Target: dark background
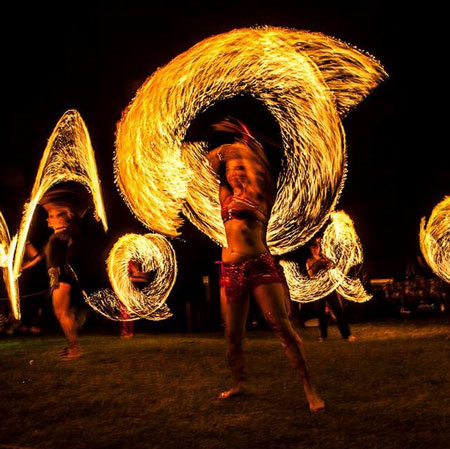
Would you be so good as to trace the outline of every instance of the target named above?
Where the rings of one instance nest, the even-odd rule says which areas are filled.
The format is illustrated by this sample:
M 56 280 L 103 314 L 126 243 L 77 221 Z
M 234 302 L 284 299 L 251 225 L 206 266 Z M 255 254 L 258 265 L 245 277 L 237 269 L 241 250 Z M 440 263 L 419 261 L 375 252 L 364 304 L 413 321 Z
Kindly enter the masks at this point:
M 123 110 L 143 81 L 156 69 L 204 38 L 237 28 L 258 25 L 274 25 L 324 32 L 376 55 L 391 76 L 344 120 L 348 149 L 348 176 L 338 208 L 344 209 L 353 219 L 364 248 L 367 271 L 371 277 L 399 275 L 419 252 L 418 239 L 419 222 L 450 190 L 445 133 L 448 126 L 439 117 L 437 105 L 444 106 L 445 77 L 442 73 L 445 56 L 439 57 L 440 12 L 427 5 L 421 9 L 378 1 L 332 2 L 258 2 L 254 1 L 209 3 L 185 2 L 179 7 L 173 2 L 113 1 L 77 2 L 18 3 L 3 14 L 2 38 L 3 42 L 2 71 L 6 78 L 3 85 L 4 130 L 0 155 L 0 207 L 13 234 L 17 228 L 23 204 L 29 195 L 46 142 L 59 118 L 67 109 L 74 108 L 80 112 L 89 130 L 97 160 L 110 227 L 103 252 L 105 256 L 118 237 L 126 232 L 146 232 L 126 208 L 114 185 L 112 160 L 115 127 Z M 188 224 L 182 238 L 174 242 L 177 252 L 180 280 L 189 283 L 214 269 L 213 261 L 219 257 L 219 249 Z

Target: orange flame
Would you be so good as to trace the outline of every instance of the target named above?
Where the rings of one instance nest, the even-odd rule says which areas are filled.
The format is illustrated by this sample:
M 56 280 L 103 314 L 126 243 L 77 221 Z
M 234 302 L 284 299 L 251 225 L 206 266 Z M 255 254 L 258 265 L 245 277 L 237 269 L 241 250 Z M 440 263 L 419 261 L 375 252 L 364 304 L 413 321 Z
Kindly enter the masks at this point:
M 116 243 L 111 251 L 107 261 L 108 273 L 114 292 L 110 290 L 102 290 L 86 298 L 87 302 L 96 310 L 108 318 L 115 320 L 129 320 L 144 318 L 155 321 L 168 318 L 172 315 L 165 302 L 175 282 L 177 271 L 175 252 L 167 240 L 162 236 L 154 234 L 148 234 L 144 236 L 133 234 L 128 234 L 121 237 Z M 154 279 L 141 290 L 135 287 L 130 279 L 128 272 L 128 264 L 130 260 L 136 261 L 142 268 L 142 272 L 151 272 L 155 274 Z
M 183 141 L 190 124 L 196 116 L 218 101 L 246 93 L 263 102 L 280 126 L 284 150 L 284 164 L 278 179 L 277 194 L 266 237 L 272 254 L 281 254 L 291 251 L 303 244 L 322 226 L 335 205 L 342 188 L 345 176 L 345 137 L 340 118 L 360 102 L 387 74 L 373 57 L 340 41 L 322 34 L 271 27 L 240 29 L 205 39 L 158 70 L 144 83 L 123 115 L 117 129 L 115 168 L 116 180 L 126 202 L 137 218 L 152 230 L 175 237 L 182 222 L 180 212 L 214 241 L 226 246 L 226 241 L 218 197 L 218 184 L 205 158 L 206 147 L 204 142 L 189 144 Z
M 5 234 L 6 224 L 3 219 L 0 226 L 2 253 L 8 252 L 8 277 L 4 276 L 15 319 L 20 319 L 20 312 L 18 282 L 25 250 L 25 246 L 34 213 L 39 202 L 47 191 L 55 184 L 67 181 L 74 181 L 83 184 L 92 194 L 97 219 L 102 221 L 103 227 L 107 231 L 107 223 L 94 154 L 86 126 L 79 113 L 75 110 L 69 110 L 59 120 L 50 137 L 42 157 L 29 202 L 25 204 L 23 215 L 18 233 L 12 240 L 13 244 L 9 245 L 9 233 Z
M 423 216 L 420 226 L 420 245 L 423 256 L 433 272 L 445 281 L 450 283 L 450 196 L 446 196 L 442 201 L 435 206 L 428 221 Z
M 325 297 L 335 290 L 346 299 L 358 302 L 368 301 L 372 296 L 366 292 L 360 280 L 348 276 L 349 269 L 363 262 L 362 247 L 351 219 L 344 211 L 331 213 L 331 222 L 325 230 L 322 240 L 322 252 L 335 264 L 330 270 L 322 270 L 315 277 L 310 278 L 302 274 L 297 264 L 291 261 L 281 261 L 288 283 L 291 299 L 300 302 L 309 302 Z

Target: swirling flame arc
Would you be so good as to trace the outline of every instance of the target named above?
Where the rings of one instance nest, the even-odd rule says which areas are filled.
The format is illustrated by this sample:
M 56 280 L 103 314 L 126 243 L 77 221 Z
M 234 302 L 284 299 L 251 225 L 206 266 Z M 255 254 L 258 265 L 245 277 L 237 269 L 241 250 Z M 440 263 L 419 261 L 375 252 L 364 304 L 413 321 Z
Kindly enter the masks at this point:
M 281 261 L 285 273 L 289 288 L 291 299 L 298 302 L 311 302 L 324 297 L 336 290 L 343 298 L 356 302 L 366 302 L 373 296 L 369 295 L 359 279 L 348 276 L 350 269 L 363 263 L 362 247 L 351 219 L 343 210 L 330 214 L 331 221 L 324 232 L 321 244 L 323 253 L 334 263 L 334 267 L 320 271 L 315 277 L 310 278 L 303 273 L 297 263 L 290 261 Z
M 422 218 L 420 225 L 420 231 L 419 235 L 421 251 L 427 263 L 435 274 L 445 281 L 450 283 L 450 196 L 446 196 L 442 201 L 435 206 L 427 222 L 425 217 Z
M 340 119 L 387 76 L 381 64 L 369 55 L 336 39 L 321 34 L 273 27 L 240 29 L 205 39 L 158 70 L 143 84 L 120 120 L 117 130 L 115 163 L 116 181 L 127 204 L 139 220 L 152 230 L 168 236 L 177 236 L 182 222 L 181 213 L 213 240 L 224 246 L 226 241 L 218 197 L 218 184 L 205 158 L 206 142 L 187 143 L 183 140 L 193 119 L 216 102 L 243 94 L 249 94 L 263 103 L 279 124 L 283 142 L 283 166 L 278 179 L 277 194 L 268 228 L 267 239 L 272 254 L 284 254 L 304 244 L 324 224 L 337 201 L 345 178 L 345 136 Z
M 142 318 L 155 321 L 163 320 L 173 315 L 165 302 L 174 284 L 177 273 L 176 257 L 173 248 L 164 236 L 154 234 L 140 235 L 128 234 L 121 237 L 115 244 L 110 253 L 107 261 L 108 273 L 114 291 L 104 289 L 86 298 L 87 302 L 97 311 L 112 320 L 124 321 Z M 135 286 L 130 278 L 128 271 L 129 260 L 137 262 L 144 272 L 154 274 L 153 279 L 140 289 Z
M 23 215 L 17 235 L 9 243 L 9 233 L 3 218 L 0 223 L 0 234 L 3 260 L 7 253 L 7 268 L 4 268 L 4 276 L 13 312 L 16 319 L 20 319 L 20 301 L 18 283 L 24 255 L 26 242 L 33 217 L 37 206 L 45 193 L 53 186 L 61 182 L 72 181 L 82 183 L 92 195 L 97 220 L 101 221 L 106 232 L 107 222 L 93 149 L 87 128 L 80 114 L 75 110 L 67 110 L 59 120 L 52 133 L 43 154 L 29 201 L 25 204 Z

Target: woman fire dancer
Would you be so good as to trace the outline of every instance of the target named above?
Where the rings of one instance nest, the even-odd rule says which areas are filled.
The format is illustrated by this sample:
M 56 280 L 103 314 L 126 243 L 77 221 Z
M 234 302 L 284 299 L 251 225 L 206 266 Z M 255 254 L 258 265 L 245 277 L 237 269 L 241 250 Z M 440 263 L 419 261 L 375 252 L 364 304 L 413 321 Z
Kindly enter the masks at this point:
M 226 399 L 245 392 L 245 377 L 242 343 L 249 306 L 250 294 L 254 297 L 265 319 L 273 331 L 281 341 L 287 356 L 301 378 L 310 410 L 314 412 L 324 409 L 325 403 L 318 395 L 312 383 L 303 351 L 302 341 L 288 319 L 286 304 L 288 292 L 282 268 L 271 256 L 266 241 L 267 226 L 276 191 L 271 168 L 262 146 L 250 133 L 246 126 L 234 119 L 227 119 L 213 126 L 216 130 L 229 133 L 235 138 L 233 143 L 220 146 L 209 153 L 207 157 L 213 170 L 220 178 L 219 196 L 228 245 L 222 249 L 221 276 L 220 281 L 221 305 L 227 344 L 227 357 L 231 368 L 233 379 L 232 387 L 219 395 L 217 399 Z

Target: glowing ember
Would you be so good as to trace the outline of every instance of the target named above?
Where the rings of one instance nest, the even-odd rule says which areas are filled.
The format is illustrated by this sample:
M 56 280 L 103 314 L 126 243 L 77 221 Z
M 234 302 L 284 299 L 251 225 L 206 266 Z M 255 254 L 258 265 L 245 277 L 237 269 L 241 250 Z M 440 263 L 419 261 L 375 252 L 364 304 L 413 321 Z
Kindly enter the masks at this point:
M 117 132 L 115 165 L 117 182 L 128 205 L 138 218 L 151 229 L 175 237 L 182 222 L 180 212 L 184 213 L 199 229 L 221 245 L 226 244 L 218 197 L 218 185 L 205 158 L 206 144 L 201 142 L 188 144 L 183 141 L 192 120 L 216 102 L 242 94 L 249 94 L 264 104 L 280 126 L 284 149 L 282 169 L 278 179 L 277 196 L 269 224 L 267 238 L 272 254 L 283 254 L 305 243 L 322 226 L 335 205 L 343 185 L 345 174 L 345 138 L 340 118 L 363 99 L 386 75 L 380 64 L 372 57 L 340 41 L 322 34 L 268 27 L 252 29 L 242 29 L 209 38 L 199 43 L 154 73 L 142 86 L 120 121 Z
M 420 226 L 420 245 L 423 256 L 433 272 L 445 281 L 450 283 L 450 196 L 448 196 L 435 206 L 427 223 L 425 217 L 422 218 Z
M 25 245 L 33 216 L 39 202 L 45 193 L 54 185 L 62 182 L 73 181 L 83 184 L 92 194 L 97 219 L 102 221 L 105 232 L 107 228 L 107 222 L 104 208 L 93 150 L 87 129 L 79 113 L 74 110 L 69 110 L 59 120 L 49 139 L 39 166 L 38 171 L 29 202 L 25 204 L 23 216 L 17 237 L 13 238 L 12 243 L 8 251 L 8 268 L 7 287 L 15 318 L 20 319 L 20 312 L 17 280 L 20 274 L 25 249 Z M 1 233 L 3 253 L 7 245 L 4 240 L 6 234 L 4 229 Z M 7 229 L 2 216 L 2 223 L 0 227 Z
M 341 211 L 331 214 L 331 222 L 325 230 L 322 240 L 322 252 L 335 264 L 332 269 L 320 271 L 315 277 L 311 278 L 303 274 L 296 263 L 289 261 L 281 261 L 288 283 L 291 299 L 300 302 L 310 302 L 326 296 L 335 290 L 346 299 L 358 302 L 364 302 L 370 299 L 371 295 L 366 292 L 360 280 L 346 276 L 351 268 L 361 264 L 363 260 L 361 243 L 357 235 L 352 221 L 348 215 Z
M 173 316 L 165 302 L 172 288 L 176 278 L 177 268 L 175 253 L 167 239 L 162 236 L 154 234 L 148 234 L 144 236 L 133 234 L 128 234 L 121 237 L 116 243 L 110 253 L 107 262 L 109 277 L 115 294 L 110 290 L 102 290 L 86 298 L 87 302 L 96 310 L 108 318 L 115 320 L 131 320 L 141 318 L 157 321 Z M 136 288 L 129 276 L 129 261 L 135 261 L 144 273 L 150 273 L 154 275 L 153 280 L 149 281 L 142 289 Z

